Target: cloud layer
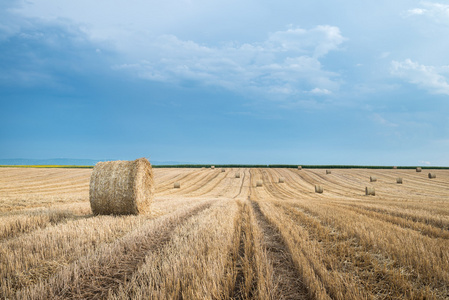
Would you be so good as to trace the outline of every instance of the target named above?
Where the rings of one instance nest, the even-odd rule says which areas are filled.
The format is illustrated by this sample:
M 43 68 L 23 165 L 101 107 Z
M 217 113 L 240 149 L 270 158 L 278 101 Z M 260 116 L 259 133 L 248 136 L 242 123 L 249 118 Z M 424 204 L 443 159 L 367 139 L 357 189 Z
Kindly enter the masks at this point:
M 449 75 L 449 66 L 444 66 L 438 67 L 422 65 L 409 59 L 407 59 L 401 62 L 395 61 L 392 62 L 392 67 L 391 71 L 393 75 L 397 76 L 430 92 L 434 94 L 440 94 L 449 95 L 449 85 L 447 76 Z
M 118 65 L 115 69 L 128 69 L 138 73 L 140 77 L 156 81 L 171 82 L 188 81 L 192 80 L 202 84 L 218 86 L 235 91 L 245 92 L 250 91 L 267 94 L 288 96 L 301 94 L 328 95 L 339 89 L 340 81 L 338 74 L 325 69 L 320 60 L 331 51 L 336 51 L 345 40 L 338 27 L 330 26 L 318 26 L 309 30 L 300 28 L 291 28 L 287 30 L 274 32 L 264 41 L 259 43 L 225 43 L 217 47 L 213 47 L 186 40 L 182 40 L 173 35 L 162 35 L 153 40 L 147 47 L 147 52 L 139 62 Z

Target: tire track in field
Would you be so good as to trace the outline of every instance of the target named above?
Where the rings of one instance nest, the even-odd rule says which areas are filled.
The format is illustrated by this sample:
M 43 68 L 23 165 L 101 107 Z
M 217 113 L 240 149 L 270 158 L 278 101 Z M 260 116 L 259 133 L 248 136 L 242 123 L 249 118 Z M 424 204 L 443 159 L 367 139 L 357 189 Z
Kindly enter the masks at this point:
M 224 180 L 227 178 L 227 173 L 216 170 L 213 172 L 216 173 L 214 177 L 199 188 L 194 192 L 191 193 L 187 196 L 192 197 L 209 196 L 210 192 L 215 192 L 215 190 L 222 182 Z M 220 175 L 224 175 L 225 176 L 221 177 L 220 176 Z
M 372 206 L 364 204 L 356 203 L 358 204 L 353 203 L 337 202 L 336 205 L 347 207 L 362 209 L 362 210 L 375 212 L 400 218 L 406 220 L 427 225 L 433 226 L 433 227 L 445 230 L 449 230 L 449 218 L 436 218 L 434 214 L 426 216 L 418 215 L 416 211 L 407 211 L 401 207 L 402 211 L 398 211 L 390 208 L 385 208 L 385 206 L 379 207 L 377 202 Z
M 163 184 L 158 182 L 155 183 L 157 184 L 156 193 L 157 195 L 161 195 L 172 194 L 176 192 L 177 191 L 173 191 L 173 184 L 178 181 L 187 182 L 194 179 L 198 174 L 198 173 L 202 171 L 194 170 L 196 171 L 191 171 L 185 174 L 181 174 L 177 175 L 176 176 L 169 179 L 165 180 Z
M 195 177 L 192 177 L 187 180 L 179 180 L 181 187 L 178 189 L 174 189 L 173 184 L 168 188 L 170 189 L 168 194 L 173 195 L 181 195 L 186 197 L 190 197 L 197 194 L 194 193 L 199 190 L 210 182 L 212 181 L 220 175 L 220 173 L 212 172 L 207 172 L 207 171 L 196 175 Z
M 421 222 L 409 220 L 409 219 L 399 216 L 392 215 L 392 214 L 376 212 L 377 211 L 358 207 L 350 206 L 342 204 L 333 203 L 327 205 L 343 208 L 368 217 L 372 219 L 384 221 L 400 227 L 406 229 L 410 229 L 415 231 L 421 234 L 432 238 L 436 238 L 449 239 L 449 230 L 442 228 L 438 228 Z
M 145 260 L 146 254 L 150 251 L 157 251 L 170 242 L 174 230 L 183 224 L 190 218 L 196 215 L 210 207 L 213 203 L 209 202 L 201 204 L 180 215 L 168 217 L 160 224 L 146 233 L 138 232 L 138 237 L 130 240 L 125 238 L 99 255 L 94 261 L 90 260 L 70 271 L 71 273 L 67 278 L 71 277 L 70 282 L 61 282 L 56 286 L 50 283 L 44 293 L 58 299 L 105 299 L 110 291 L 116 291 L 120 285 L 133 276 L 131 276 Z
M 240 186 L 239 191 L 233 198 L 234 199 L 235 199 L 242 194 L 242 192 L 244 185 L 246 177 L 246 172 L 243 170 L 242 172 L 238 171 L 240 172 L 238 173 L 243 173 L 243 179 L 242 177 Z
M 273 274 L 279 299 L 310 299 L 307 288 L 301 280 L 301 276 L 294 266 L 294 264 L 291 255 L 280 234 L 277 228 L 270 223 L 261 210 L 257 201 L 251 200 L 251 206 L 259 226 L 263 235 L 263 239 L 262 244 L 266 251 L 269 260 L 272 264 L 273 270 Z
M 357 239 L 343 234 L 337 229 L 328 224 L 323 223 L 319 218 L 310 215 L 304 211 L 295 203 L 287 203 L 279 201 L 273 205 L 282 210 L 283 214 L 288 217 L 291 221 L 305 229 L 309 235 L 309 240 L 318 241 L 319 248 L 322 252 L 323 264 L 334 265 L 328 268 L 329 275 L 333 277 L 336 275 L 337 282 L 341 279 L 346 278 L 332 288 L 343 292 L 347 288 L 360 290 L 368 298 L 372 298 L 376 296 L 383 298 L 388 297 L 399 298 L 403 297 L 408 298 L 424 298 L 429 297 L 429 291 L 420 290 L 421 283 L 417 282 L 411 283 L 413 281 L 412 277 L 404 278 L 403 275 L 404 270 L 391 263 L 385 264 L 389 259 L 378 253 L 375 249 L 371 249 L 362 243 Z M 345 269 L 345 273 L 341 274 L 332 272 L 335 270 Z M 344 253 L 344 260 L 337 259 Z M 346 286 L 349 282 L 350 286 Z

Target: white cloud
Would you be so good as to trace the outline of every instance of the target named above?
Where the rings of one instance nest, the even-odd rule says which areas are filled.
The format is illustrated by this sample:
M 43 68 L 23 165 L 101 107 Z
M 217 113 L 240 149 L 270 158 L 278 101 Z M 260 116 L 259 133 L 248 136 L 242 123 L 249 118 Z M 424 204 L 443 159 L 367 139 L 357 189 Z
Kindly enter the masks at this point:
M 328 95 L 332 93 L 332 92 L 326 89 L 314 88 L 314 89 L 310 91 L 310 93 L 318 95 Z
M 186 80 L 194 80 L 207 85 L 214 85 L 237 91 L 289 96 L 303 93 L 330 94 L 339 88 L 338 74 L 324 70 L 319 58 L 336 49 L 345 40 L 337 27 L 327 26 L 318 26 L 309 30 L 298 28 L 275 32 L 269 35 L 266 41 L 259 43 L 225 43 L 220 46 L 213 47 L 186 40 L 182 40 L 173 35 L 163 35 L 153 40 L 147 45 L 145 52 L 133 57 L 142 57 L 138 62 L 116 66 L 116 68 L 127 69 L 137 72 L 139 76 L 150 80 L 174 82 Z
M 420 8 L 416 8 L 412 9 L 409 9 L 407 12 L 407 13 L 409 16 L 416 15 L 422 15 L 427 12 L 427 10 Z
M 422 7 L 410 9 L 404 15 L 408 17 L 415 16 L 425 16 L 430 18 L 433 22 L 444 23 L 449 24 L 449 4 L 444 4 L 432 2 L 421 2 Z
M 422 65 L 418 63 L 414 62 L 409 59 L 404 60 L 406 61 L 400 62 L 396 61 L 392 61 L 391 67 L 391 72 L 392 74 L 420 87 L 427 90 L 432 93 L 437 94 L 442 94 L 449 95 L 449 87 L 448 78 L 441 74 L 449 74 L 449 66 L 444 66 L 438 67 Z

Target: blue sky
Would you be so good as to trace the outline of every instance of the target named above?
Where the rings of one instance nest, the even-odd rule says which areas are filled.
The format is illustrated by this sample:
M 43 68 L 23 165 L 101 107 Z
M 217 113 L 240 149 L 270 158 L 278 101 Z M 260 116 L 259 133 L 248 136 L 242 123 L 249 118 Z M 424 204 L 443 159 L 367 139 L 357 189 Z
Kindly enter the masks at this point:
M 145 156 L 155 161 L 174 161 L 198 163 L 281 163 L 304 164 L 449 165 L 449 1 L 379 1 L 368 3 L 357 1 L 291 1 L 229 0 L 103 1 L 8 0 L 0 2 L 0 158 L 93 158 L 132 159 Z

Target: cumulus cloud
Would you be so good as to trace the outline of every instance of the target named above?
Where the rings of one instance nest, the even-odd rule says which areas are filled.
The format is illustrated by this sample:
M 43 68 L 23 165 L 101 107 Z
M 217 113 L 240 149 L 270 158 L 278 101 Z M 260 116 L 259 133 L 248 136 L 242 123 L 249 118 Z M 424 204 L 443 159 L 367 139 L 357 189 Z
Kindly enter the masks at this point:
M 424 16 L 429 17 L 432 21 L 440 23 L 444 23 L 449 24 L 449 4 L 444 4 L 432 2 L 422 2 L 421 5 L 422 7 L 413 8 L 406 11 L 404 15 L 408 17 L 415 16 Z
M 438 67 L 422 65 L 409 59 L 405 59 L 407 60 L 400 62 L 396 61 L 392 61 L 391 68 L 391 73 L 396 76 L 405 80 L 410 83 L 415 84 L 421 88 L 425 89 L 432 93 L 437 94 L 442 94 L 449 95 L 449 85 L 447 75 L 445 77 L 444 73 L 449 75 L 449 66 Z
M 136 72 L 143 78 L 151 80 L 173 82 L 188 80 L 193 80 L 204 84 L 224 87 L 228 89 L 245 92 L 250 91 L 268 94 L 272 94 L 289 96 L 303 93 L 330 94 L 339 88 L 338 74 L 325 70 L 320 61 L 326 54 L 339 48 L 340 44 L 345 40 L 341 34 L 339 28 L 331 26 L 318 26 L 309 30 L 298 28 L 291 28 L 287 30 L 274 32 L 264 41 L 259 43 L 224 43 L 219 46 L 213 46 L 202 45 L 193 41 L 180 39 L 173 35 L 163 35 L 153 40 L 147 49 L 144 60 L 128 64 L 117 65 L 115 69 L 127 69 Z

